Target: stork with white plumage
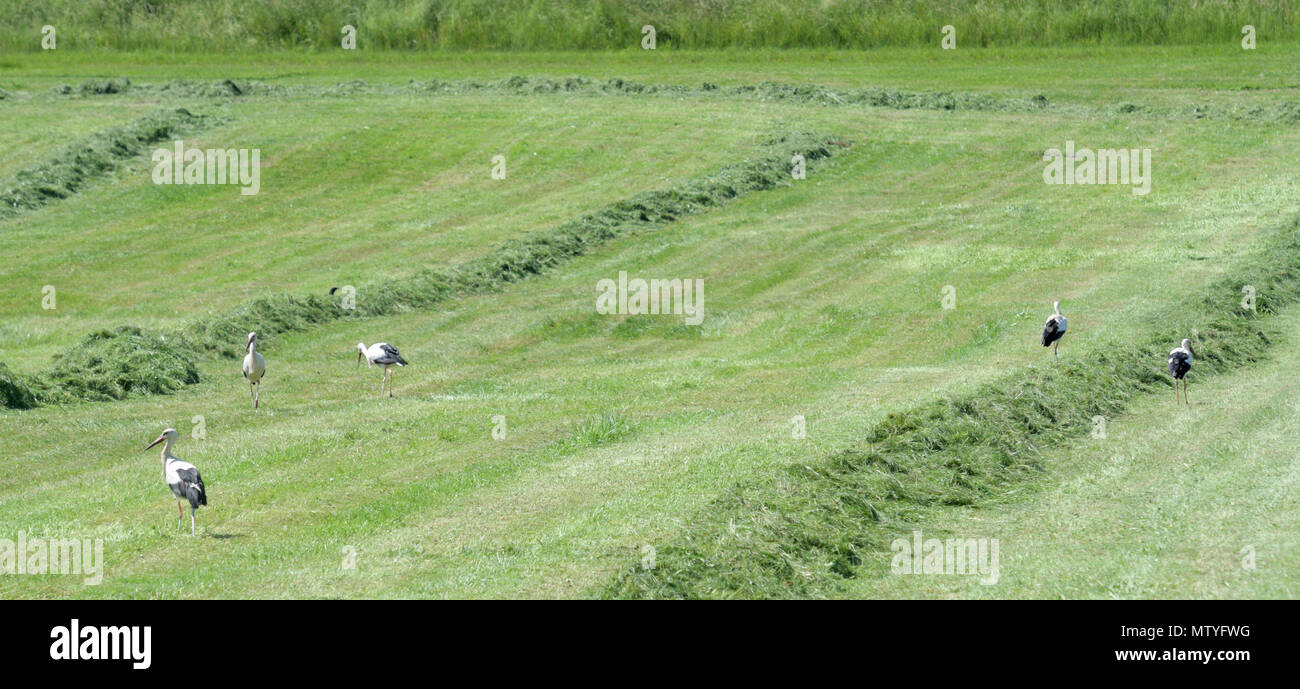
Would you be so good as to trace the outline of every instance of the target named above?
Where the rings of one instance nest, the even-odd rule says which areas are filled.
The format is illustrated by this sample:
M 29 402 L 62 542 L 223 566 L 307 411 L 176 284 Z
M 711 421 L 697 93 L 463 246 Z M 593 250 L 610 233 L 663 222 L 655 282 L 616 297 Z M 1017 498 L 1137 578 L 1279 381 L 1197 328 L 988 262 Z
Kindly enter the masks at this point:
M 152 443 L 145 450 L 151 449 L 160 443 L 165 443 L 161 452 L 164 481 L 178 500 L 178 529 L 182 528 L 183 518 L 183 501 L 188 501 L 191 508 L 191 533 L 195 534 L 195 511 L 201 505 L 207 505 L 206 489 L 201 476 L 195 466 L 174 456 L 171 451 L 173 444 L 179 437 L 176 429 L 168 428 Z
M 397 366 L 402 367 L 409 364 L 396 348 L 384 342 L 379 342 L 368 347 L 363 343 L 358 343 L 357 347 L 358 353 L 358 367 L 363 358 L 368 362 L 369 366 L 380 365 L 384 370 L 384 377 L 381 383 L 381 397 L 385 386 L 387 386 L 389 397 L 392 398 L 392 367 Z
M 1067 320 L 1061 313 L 1059 301 L 1054 301 L 1053 305 L 1055 313 L 1047 319 L 1043 329 L 1041 342 L 1044 347 L 1053 346 L 1054 358 L 1060 358 L 1056 350 L 1059 346 L 1059 342 L 1065 333 L 1067 328 Z
M 1184 338 L 1181 343 L 1180 347 L 1170 351 L 1168 362 L 1168 369 L 1171 376 L 1174 380 L 1174 384 L 1176 395 L 1176 405 L 1178 400 L 1179 381 L 1182 381 L 1182 401 L 1188 405 L 1187 396 L 1187 384 L 1185 376 L 1191 369 L 1193 359 L 1195 355 L 1190 339 Z
M 256 351 L 256 333 L 250 331 L 246 345 L 246 355 L 243 361 L 242 368 L 243 375 L 250 382 L 250 395 L 252 399 L 254 410 L 258 408 L 260 393 L 260 381 L 266 372 L 266 365 L 264 357 Z

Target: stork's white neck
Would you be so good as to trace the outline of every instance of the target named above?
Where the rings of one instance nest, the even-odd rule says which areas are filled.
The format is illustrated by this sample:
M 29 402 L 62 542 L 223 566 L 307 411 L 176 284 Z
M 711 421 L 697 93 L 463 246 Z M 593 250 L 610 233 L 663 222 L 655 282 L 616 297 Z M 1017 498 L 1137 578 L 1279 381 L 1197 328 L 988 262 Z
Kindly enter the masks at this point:
M 172 440 L 166 438 L 161 454 L 161 458 L 164 465 L 166 464 L 169 459 L 174 458 L 171 451 L 172 447 Z

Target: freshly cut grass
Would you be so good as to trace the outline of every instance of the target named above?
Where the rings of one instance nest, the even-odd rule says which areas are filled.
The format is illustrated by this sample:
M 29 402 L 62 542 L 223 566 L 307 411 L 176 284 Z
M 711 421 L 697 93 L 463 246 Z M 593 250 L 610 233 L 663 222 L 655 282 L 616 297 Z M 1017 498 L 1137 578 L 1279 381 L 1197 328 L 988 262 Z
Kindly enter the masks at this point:
M 280 295 L 256 300 L 221 316 L 196 322 L 183 329 L 184 338 L 207 350 L 229 357 L 239 354 L 240 335 L 253 329 L 265 338 L 337 320 L 372 317 L 426 308 L 459 294 L 478 294 L 498 290 L 531 276 L 542 274 L 615 238 L 722 205 L 742 195 L 790 184 L 792 156 L 803 155 L 811 172 L 820 161 L 831 156 L 832 138 L 805 131 L 775 137 L 766 143 L 755 158 L 725 167 L 715 174 L 630 198 L 544 231 L 507 243 L 483 256 L 451 268 L 426 269 L 407 278 L 384 281 L 357 287 L 355 308 L 345 309 L 341 297 Z
M 49 371 L 37 379 L 38 395 L 43 401 L 80 400 L 121 400 L 133 395 L 172 393 L 184 386 L 200 382 L 193 348 L 172 336 L 131 326 L 123 326 L 112 330 L 93 333 L 71 350 L 59 356 Z
M 29 397 L 48 403 L 76 400 L 122 399 L 131 394 L 166 394 L 200 381 L 195 363 L 196 349 L 234 358 L 243 351 L 235 345 L 247 331 L 257 331 L 264 342 L 284 333 L 298 331 L 337 320 L 373 317 L 430 307 L 456 295 L 492 292 L 534 275 L 542 274 L 615 238 L 722 205 L 742 195 L 790 183 L 792 157 L 802 154 L 811 172 L 836 147 L 827 136 L 800 131 L 768 140 L 755 158 L 728 166 L 713 175 L 688 181 L 667 189 L 638 195 L 545 231 L 511 242 L 479 258 L 451 268 L 427 269 L 405 279 L 381 281 L 357 289 L 354 308 L 345 308 L 342 296 L 280 294 L 246 303 L 225 314 L 191 323 L 178 334 L 148 333 L 129 325 L 94 334 L 70 352 L 59 357 L 51 370 L 35 378 L 27 392 L 18 377 L 7 380 L 14 391 L 4 397 L 6 407 L 29 408 Z
M 1184 336 L 1193 338 L 1198 355 L 1194 376 L 1218 374 L 1257 361 L 1272 342 L 1271 324 L 1265 317 L 1300 298 L 1300 219 L 1275 230 L 1248 264 L 1210 286 L 1201 298 L 1165 306 L 1148 320 L 1155 325 L 1144 342 L 1112 342 L 1089 357 L 1016 371 L 964 394 L 947 397 L 890 415 L 866 433 L 861 445 L 843 449 L 817 463 L 788 465 L 771 477 L 742 484 L 690 520 L 682 533 L 658 552 L 656 568 L 628 565 L 601 594 L 608 597 L 657 598 L 827 596 L 845 592 L 845 580 L 856 576 L 867 552 L 885 550 L 901 524 L 924 518 L 926 508 L 977 504 L 983 499 L 1010 491 L 1042 470 L 1043 453 L 1062 440 L 1089 432 L 1095 416 L 1112 417 L 1125 411 L 1134 396 L 1169 385 L 1162 368 L 1166 354 Z M 1257 311 L 1245 310 L 1240 297 L 1243 284 L 1258 289 Z
M 1300 101 L 1203 103 L 1172 105 L 1119 102 L 1093 107 L 1053 104 L 1043 93 L 1025 97 L 968 91 L 910 90 L 884 87 L 834 88 L 817 84 L 772 82 L 726 86 L 706 82 L 696 85 L 653 83 L 620 78 L 598 79 L 576 76 L 561 78 L 516 75 L 498 80 L 412 80 L 402 85 L 353 80 L 329 86 L 284 85 L 255 80 L 231 80 L 203 81 L 180 79 L 158 84 L 131 84 L 128 79 L 89 80 L 76 87 L 66 84 L 55 88 L 54 93 L 81 97 L 120 94 L 130 89 L 138 93 L 172 97 L 198 97 L 229 98 L 247 96 L 287 96 L 350 97 L 362 94 L 394 96 L 411 95 L 461 95 L 485 93 L 511 95 L 554 94 L 737 98 L 827 106 L 861 106 L 908 110 L 1023 112 L 1065 109 L 1082 114 L 1091 110 L 1096 115 L 1125 115 L 1272 122 L 1300 124 Z
M 964 389 L 1052 356 L 1033 341 L 1046 304 L 1061 297 L 1077 328 L 1071 358 L 1092 352 L 1107 337 L 1144 342 L 1149 310 L 1218 278 L 1275 219 L 1296 215 L 1295 130 L 1104 113 L 1092 120 L 1056 104 L 1086 104 L 1096 113 L 1114 103 L 1278 102 L 1294 80 L 1264 46 L 1237 66 L 1150 50 L 1159 80 L 1127 61 L 1133 53 L 1102 51 L 1089 63 L 1040 52 L 1037 71 L 1020 59 L 963 65 L 965 50 L 898 71 L 858 54 L 860 73 L 837 77 L 821 59 L 785 57 L 738 71 L 722 56 L 634 55 L 653 67 L 621 67 L 644 81 L 781 80 L 1048 95 L 1045 112 L 1008 114 L 817 106 L 725 98 L 308 98 L 178 101 L 197 113 L 223 107 L 240 116 L 220 139 L 264 145 L 280 154 L 277 172 L 299 189 L 325 166 L 364 193 L 325 184 L 319 192 L 254 198 L 267 212 L 252 214 L 227 193 L 162 194 L 137 176 L 116 193 L 102 187 L 12 224 L 42 238 L 23 246 L 11 231 L 11 254 L 42 267 L 9 273 L 5 304 L 38 315 L 0 333 L 16 371 L 37 372 L 84 333 L 128 322 L 168 331 L 266 293 L 325 294 L 329 286 L 401 278 L 427 265 L 457 265 L 506 242 L 630 196 L 714 171 L 751 148 L 765 121 L 850 136 L 856 145 L 806 181 L 622 239 L 513 289 L 377 319 L 343 321 L 279 337 L 267 351 L 272 377 L 254 414 L 236 362 L 200 355 L 201 383 L 173 395 L 0 412 L 6 470 L 0 476 L 0 531 L 105 537 L 106 585 L 91 588 L 70 577 L 0 579 L 8 598 L 545 597 L 582 595 L 604 585 L 648 543 L 661 547 L 717 497 L 790 464 L 818 465 L 894 411 L 930 398 L 960 374 Z M 262 78 L 275 83 L 330 83 L 385 74 L 337 53 L 252 62 L 238 75 L 222 54 L 119 71 L 74 52 L 16 57 L 15 101 L 0 106 L 14 123 L 39 107 L 60 111 L 133 108 L 158 96 L 28 96 L 96 73 L 157 82 L 181 76 Z M 1069 139 L 1097 145 L 1158 147 L 1160 176 L 1150 197 L 1134 198 L 1124 189 L 1044 188 L 1038 175 L 1041 150 Z M 681 319 L 603 316 L 591 309 L 592 285 L 623 270 L 643 275 L 706 279 L 712 309 L 697 336 L 668 338 Z M 163 426 L 183 427 L 197 415 L 207 420 L 208 439 L 185 438 L 180 455 L 202 467 L 216 496 L 196 539 L 175 533 L 153 455 L 139 450 Z M 402 196 L 426 193 L 422 171 L 378 191 L 370 173 L 392 157 L 355 155 L 416 145 L 409 126 L 376 131 L 376 123 L 420 118 L 419 109 L 438 112 L 444 140 L 477 139 L 446 157 L 413 151 L 453 199 L 389 212 Z M 532 64 L 510 55 L 422 58 L 388 64 L 388 78 L 497 78 L 539 69 L 604 77 L 626 54 Z M 172 219 L 223 219 L 220 233 L 274 269 L 257 274 L 180 227 L 148 262 L 104 250 L 107 242 L 154 232 Z M 486 181 L 482 162 L 513 138 L 575 173 L 546 176 L 539 203 L 521 205 L 518 190 Z M 377 335 L 399 345 L 415 365 L 399 373 L 396 400 L 378 399 L 379 372 L 357 367 L 348 347 Z M 60 311 L 41 313 L 34 297 L 62 253 L 85 258 L 80 289 L 60 289 Z M 400 241 L 402 260 L 383 270 L 357 259 L 367 244 L 349 235 L 371 228 Z M 312 230 L 235 242 L 243 225 L 293 229 L 310 212 Z M 464 236 L 463 252 L 440 254 L 415 239 L 446 230 Z M 533 120 L 498 136 L 504 118 L 491 117 L 470 128 L 476 107 Z M 946 282 L 962 288 L 962 307 L 941 313 L 937 290 Z M 1006 504 L 1051 480 L 1009 482 L 1012 494 L 978 502 Z M 1096 85 L 1121 72 L 1144 84 L 1122 92 Z M 341 571 L 338 553 L 347 545 L 362 553 L 357 571 Z M 356 212 L 351 223 L 326 223 L 334 200 Z M 655 145 L 600 148 L 626 131 Z M 149 269 L 172 262 L 187 269 L 185 284 Z M 881 558 L 869 555 L 850 584 L 865 584 Z M 792 414 L 807 416 L 807 438 L 790 437 Z M 573 135 L 611 111 L 620 114 L 573 143 Z M 494 223 L 491 204 L 528 207 Z M 1117 523 L 1125 532 L 1145 527 L 1139 512 Z M 284 243 L 301 246 L 301 261 L 274 251 Z M 936 513 L 988 511 L 921 509 L 928 532 Z M 114 220 L 157 211 L 157 217 L 128 225 Z M 446 173 L 462 160 L 472 184 Z M 505 415 L 505 439 L 494 438 L 495 415 Z M 1273 578 L 1294 587 L 1294 567 Z M 330 164 L 347 152 L 355 157 L 345 169 Z
M 75 142 L 48 159 L 33 167 L 18 172 L 0 193 L 0 221 L 28 211 L 35 210 L 76 193 L 92 180 L 103 176 L 118 168 L 123 162 L 141 154 L 147 146 L 170 139 L 203 126 L 211 119 L 195 115 L 182 108 L 160 111 L 134 120 L 124 125 L 107 129 Z
M 1191 404 L 1174 410 L 1172 394 L 1149 395 L 1136 401 L 1121 417 L 1106 420 L 1105 433 L 1080 437 L 1044 451 L 1049 478 L 1013 496 L 974 508 L 928 510 L 923 530 L 928 537 L 996 537 L 1002 544 L 997 585 L 982 577 L 945 576 L 900 576 L 891 566 L 893 551 L 870 557 L 846 594 L 854 598 L 1215 599 L 1296 598 L 1300 591 L 1287 575 L 1300 570 L 1300 501 L 1295 500 L 1300 481 L 1295 462 L 1300 443 L 1294 429 L 1300 426 L 1300 379 L 1292 374 L 1300 365 L 1300 307 L 1292 305 L 1273 319 L 1279 338 L 1266 359 L 1227 375 L 1198 379 L 1191 389 Z
M 66 84 L 53 88 L 54 94 L 80 97 L 121 94 L 129 91 L 183 97 L 294 96 L 350 97 L 361 94 L 385 95 L 460 95 L 484 93 L 522 95 L 562 93 L 569 94 L 648 96 L 701 96 L 744 97 L 767 101 L 785 101 L 824 105 L 864 105 L 906 110 L 913 109 L 1012 111 L 1037 111 L 1049 106 L 1045 96 L 1019 98 L 978 93 L 943 91 L 916 91 L 879 87 L 852 89 L 835 89 L 813 84 L 795 84 L 766 81 L 755 84 L 720 86 L 709 82 L 693 85 L 654 83 L 619 78 L 595 79 L 577 76 L 559 78 L 517 75 L 497 80 L 411 80 L 404 84 L 352 80 L 328 86 L 286 85 L 254 80 L 199 81 L 182 79 L 156 84 L 131 84 L 128 79 L 89 80 L 76 87 Z
M 31 384 L 21 376 L 9 370 L 4 364 L 0 362 L 0 403 L 5 407 L 15 409 L 29 409 L 38 405 L 37 400 L 31 390 Z

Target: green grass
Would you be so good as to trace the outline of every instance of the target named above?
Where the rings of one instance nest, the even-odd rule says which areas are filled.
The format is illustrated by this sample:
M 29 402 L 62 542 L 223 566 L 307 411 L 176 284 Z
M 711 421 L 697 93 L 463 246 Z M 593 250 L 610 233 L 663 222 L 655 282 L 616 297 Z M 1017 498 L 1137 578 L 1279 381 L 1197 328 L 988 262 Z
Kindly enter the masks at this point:
M 1051 467 L 1051 481 L 1038 489 L 976 509 L 947 509 L 928 514 L 925 536 L 999 538 L 1000 577 L 997 585 L 983 586 L 965 576 L 892 576 L 887 558 L 875 557 L 863 568 L 871 574 L 849 583 L 851 595 L 867 597 L 1047 598 L 1296 598 L 1300 590 L 1290 573 L 1300 564 L 1295 525 L 1300 509 L 1294 497 L 1298 480 L 1294 431 L 1300 419 L 1296 403 L 1300 320 L 1292 309 L 1277 324 L 1283 334 L 1264 361 L 1239 375 L 1198 380 L 1189 386 L 1190 406 L 1178 410 L 1168 394 L 1142 397 L 1124 416 L 1109 420 L 1104 438 L 1089 436 L 1046 451 L 1043 462 Z
M 18 171 L 6 190 L 0 194 L 0 216 L 10 216 L 37 209 L 76 193 L 92 180 L 109 174 L 124 162 L 145 153 L 147 148 L 169 142 L 201 127 L 204 122 L 184 109 L 179 108 L 172 111 L 161 111 L 132 121 L 120 127 L 111 128 L 79 140 L 38 165 Z
M 1192 335 L 1199 350 L 1198 374 L 1220 374 L 1251 364 L 1266 354 L 1276 331 L 1266 317 L 1300 298 L 1300 223 L 1298 219 L 1272 231 L 1259 251 L 1201 294 L 1184 294 L 1146 319 L 1154 324 L 1142 338 L 1110 341 L 1094 355 L 1017 371 L 972 390 L 889 415 L 858 441 L 818 463 L 798 462 L 759 482 L 745 483 L 693 517 L 690 527 L 661 550 L 659 567 L 631 565 L 605 594 L 618 597 L 685 598 L 717 597 L 827 596 L 847 592 L 869 554 L 886 551 L 899 529 L 937 508 L 978 505 L 1019 491 L 1046 468 L 1043 451 L 1095 428 L 1095 420 L 1123 414 L 1136 396 L 1151 393 L 1169 382 L 1160 367 L 1170 344 Z M 1239 295 L 1244 284 L 1267 296 L 1252 309 L 1243 308 Z
M 91 329 L 133 324 L 157 329 L 176 328 L 202 312 L 222 313 L 258 297 L 286 291 L 323 295 L 332 287 L 406 278 L 425 268 L 465 262 L 514 239 L 554 226 L 622 199 L 716 171 L 759 145 L 781 122 L 762 112 L 730 113 L 719 107 L 698 107 L 699 118 L 726 129 L 720 136 L 683 126 L 681 103 L 617 103 L 579 118 L 576 104 L 561 96 L 534 100 L 522 117 L 509 98 L 394 99 L 375 96 L 321 100 L 308 96 L 242 101 L 235 117 L 228 103 L 181 99 L 195 113 L 225 118 L 227 123 L 186 140 L 191 147 L 261 147 L 263 192 L 244 198 L 233 187 L 173 187 L 152 185 L 147 157 L 120 173 L 121 184 L 96 186 L 75 199 L 9 223 L 0 240 L 5 252 L 22 251 L 24 262 L 6 267 L 5 309 L 21 316 L 3 326 L 0 338 L 22 358 L 0 357 L 16 369 L 35 372 Z M 33 310 L 31 284 L 58 288 L 57 310 Z M 615 150 L 602 143 L 635 125 L 641 134 Z M 507 181 L 490 179 L 493 155 L 507 155 Z M 173 308 L 158 310 L 144 295 L 167 294 Z M 62 314 L 95 315 L 67 329 Z M 93 226 L 76 222 L 88 212 L 96 213 Z M 71 280 L 64 267 L 70 260 L 78 265 Z M 326 178 L 318 174 L 327 164 L 334 172 Z M 282 117 L 287 102 L 295 116 Z
M 527 70 L 528 56 L 365 56 L 365 63 L 286 53 L 221 60 L 195 55 L 164 69 L 136 55 L 96 61 L 84 54 L 16 55 L 3 77 L 0 116 L 34 124 L 74 115 L 44 133 L 12 135 L 38 149 L 0 166 L 11 173 L 49 158 L 76 138 L 162 108 L 182 107 L 220 122 L 193 136 L 196 144 L 263 147 L 262 194 L 245 199 L 225 188 L 155 188 L 140 157 L 60 201 L 0 223 L 0 252 L 23 259 L 0 264 L 0 360 L 18 377 L 45 371 L 91 333 L 128 324 L 170 333 L 270 294 L 322 295 L 333 285 L 404 281 L 426 269 L 453 266 L 646 192 L 690 183 L 754 154 L 773 131 L 826 131 L 849 142 L 805 180 L 743 195 L 720 207 L 625 232 L 549 271 L 497 290 L 282 333 L 263 348 L 269 371 L 256 414 L 235 360 L 203 354 L 194 359 L 200 381 L 168 394 L 0 411 L 0 536 L 72 534 L 105 538 L 105 584 L 87 588 L 67 577 L 0 577 L 2 597 L 564 597 L 598 593 L 653 544 L 666 567 L 676 538 L 713 523 L 699 517 L 736 490 L 833 457 L 901 410 L 965 396 L 1045 361 L 1036 334 L 1056 298 L 1071 318 L 1062 370 L 1106 355 L 1116 342 L 1149 343 L 1152 315 L 1179 313 L 1173 299 L 1237 279 L 1271 229 L 1300 212 L 1300 179 L 1294 167 L 1300 130 L 1282 118 L 1188 117 L 1195 106 L 1282 108 L 1298 94 L 1286 50 L 1240 58 L 1220 51 L 1099 49 L 1073 63 L 1056 50 L 967 51 L 945 67 L 903 51 L 865 54 L 792 53 L 771 57 L 675 52 L 653 65 L 640 56 L 549 57 Z M 847 91 L 875 88 L 1026 100 L 1045 93 L 1049 108 L 911 109 L 695 92 L 703 81 L 734 87 L 771 78 Z M 1045 187 L 1041 151 L 1070 139 L 1095 146 L 1152 147 L 1157 171 L 1151 194 L 1137 198 L 1121 187 Z M 619 274 L 705 279 L 706 320 L 696 329 L 676 318 L 596 315 L 596 282 Z M 513 75 L 596 77 L 690 86 L 685 94 L 400 93 L 407 80 L 497 80 Z M 167 425 L 182 431 L 177 454 L 201 467 L 212 494 L 195 538 L 176 533 L 154 453 L 140 450 Z M 977 500 L 995 510 L 1048 494 L 1069 477 L 1049 452 L 1031 475 Z M 396 343 L 413 365 L 397 372 L 395 399 L 380 399 L 378 370 L 354 367 L 356 341 Z M 228 78 L 284 86 L 284 93 L 225 98 L 143 88 L 180 79 L 213 82 Z M 876 551 L 863 551 L 857 575 L 833 595 L 911 595 L 873 572 Z M 141 88 L 114 95 L 56 94 L 54 86 L 120 75 Z M 944 530 L 954 510 L 933 499 L 906 515 L 908 522 Z M 1121 89 L 1084 73 L 1153 63 Z M 1259 569 L 1261 592 L 1289 591 L 1295 568 Z M 359 77 L 385 89 L 323 97 L 320 91 Z M 507 180 L 489 178 L 490 156 L 507 152 Z M 42 285 L 58 287 L 58 309 L 41 309 Z M 944 285 L 958 287 L 957 309 L 939 307 Z M 87 127 L 92 107 L 101 107 L 115 119 Z M 357 549 L 357 569 L 342 569 L 344 547 Z M 791 437 L 794 416 L 805 417 L 808 437 Z M 1125 404 L 1136 415 L 1150 402 L 1136 393 Z M 506 437 L 494 439 L 495 417 L 505 417 Z
M 682 0 L 576 0 L 500 3 L 487 0 L 347 0 L 270 0 L 251 7 L 229 0 L 152 3 L 116 0 L 52 0 L 38 5 L 10 0 L 0 3 L 0 46 L 10 50 L 39 51 L 42 25 L 54 25 L 58 31 L 58 49 L 98 47 L 121 49 L 166 48 L 179 51 L 234 51 L 272 47 L 340 48 L 343 25 L 356 26 L 359 49 L 631 49 L 641 45 L 643 25 L 655 26 L 658 47 L 711 48 L 801 47 L 866 48 L 939 44 L 941 26 L 954 25 L 960 46 L 1093 44 L 1189 44 L 1239 40 L 1243 25 L 1256 25 L 1262 40 L 1293 40 L 1300 35 L 1300 16 L 1289 4 L 1233 0 L 1198 3 L 1175 0 L 989 0 L 976 4 L 950 0 L 836 0 L 825 2 L 778 0 L 721 0 L 705 3 Z

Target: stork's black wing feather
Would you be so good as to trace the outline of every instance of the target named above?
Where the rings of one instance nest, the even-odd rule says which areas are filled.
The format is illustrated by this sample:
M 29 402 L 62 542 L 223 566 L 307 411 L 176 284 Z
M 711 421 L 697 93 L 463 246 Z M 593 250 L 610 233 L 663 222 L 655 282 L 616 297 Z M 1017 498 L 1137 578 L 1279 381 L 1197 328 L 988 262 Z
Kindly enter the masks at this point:
M 1063 331 L 1060 331 L 1058 322 L 1055 318 L 1051 318 L 1046 323 L 1042 335 L 1042 344 L 1045 348 L 1049 346 L 1063 335 Z
M 176 472 L 181 481 L 181 486 L 183 491 L 191 506 L 196 508 L 200 505 L 207 505 L 206 490 L 200 474 L 197 469 L 181 469 Z
M 1170 356 L 1168 363 L 1168 369 L 1171 376 L 1176 379 L 1182 379 L 1190 371 L 1191 365 L 1187 354 L 1183 352 L 1176 352 Z
M 408 365 L 406 361 L 395 347 L 387 344 L 383 344 L 379 348 L 385 353 L 382 357 L 375 359 L 374 363 L 385 365 L 390 365 L 394 364 L 403 366 Z

